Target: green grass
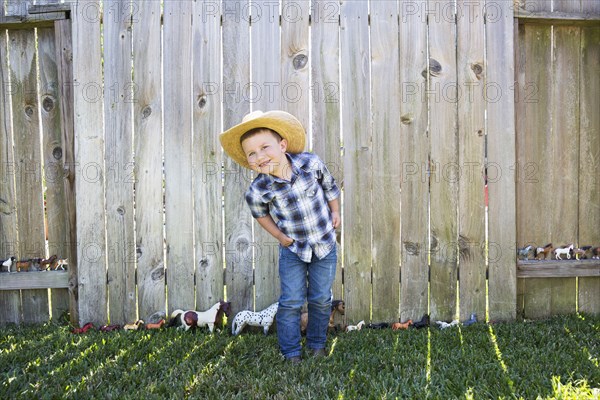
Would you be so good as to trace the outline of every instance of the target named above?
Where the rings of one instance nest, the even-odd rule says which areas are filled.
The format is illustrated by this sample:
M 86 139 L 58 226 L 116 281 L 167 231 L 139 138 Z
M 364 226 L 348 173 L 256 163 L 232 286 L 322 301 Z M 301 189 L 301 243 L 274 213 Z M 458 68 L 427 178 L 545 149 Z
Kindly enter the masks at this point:
M 600 395 L 600 316 L 572 315 L 543 321 L 510 323 L 490 325 L 479 323 L 469 327 L 453 328 L 441 331 L 436 328 L 401 331 L 382 330 L 378 331 L 366 330 L 330 336 L 328 340 L 330 355 L 324 359 L 305 359 L 300 366 L 286 365 L 278 352 L 276 336 L 249 332 L 233 338 L 227 331 L 210 335 L 207 331 L 185 332 L 174 330 L 102 333 L 94 330 L 82 335 L 70 334 L 69 327 L 51 324 L 23 327 L 10 326 L 0 329 L 0 399 L 24 398 L 111 399 L 137 398 L 160 399 L 166 398 L 313 399 L 390 399 L 394 398 L 425 399 L 471 398 L 475 399 L 516 398 L 598 399 Z

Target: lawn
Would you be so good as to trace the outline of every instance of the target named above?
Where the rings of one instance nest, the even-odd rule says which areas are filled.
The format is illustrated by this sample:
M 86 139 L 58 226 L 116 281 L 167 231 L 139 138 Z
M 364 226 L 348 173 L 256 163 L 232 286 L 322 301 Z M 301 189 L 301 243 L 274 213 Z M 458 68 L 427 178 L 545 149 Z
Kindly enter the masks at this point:
M 278 352 L 276 336 L 272 333 L 266 337 L 256 332 L 247 332 L 233 338 L 228 331 L 212 334 L 204 330 L 184 332 L 169 327 L 158 331 L 126 331 L 108 332 L 90 331 L 81 335 L 71 334 L 68 326 L 49 323 L 37 326 L 0 328 L 0 399 L 25 398 L 119 398 L 201 398 L 348 399 L 369 398 L 376 399 L 525 398 L 600 399 L 600 317 L 579 314 L 553 318 L 549 320 L 493 324 L 478 323 L 468 327 L 413 329 L 401 331 L 367 329 L 329 336 L 329 356 L 323 359 L 305 358 L 299 366 L 285 364 Z

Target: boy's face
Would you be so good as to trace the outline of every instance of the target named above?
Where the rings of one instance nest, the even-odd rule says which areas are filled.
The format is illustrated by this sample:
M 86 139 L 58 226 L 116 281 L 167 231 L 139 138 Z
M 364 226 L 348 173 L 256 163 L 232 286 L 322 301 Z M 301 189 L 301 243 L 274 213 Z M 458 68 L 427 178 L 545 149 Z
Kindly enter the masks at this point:
M 244 140 L 241 144 L 248 162 L 252 169 L 260 173 L 270 174 L 281 177 L 283 169 L 288 163 L 285 154 L 287 147 L 287 141 L 284 139 L 278 140 L 270 130 L 264 130 Z

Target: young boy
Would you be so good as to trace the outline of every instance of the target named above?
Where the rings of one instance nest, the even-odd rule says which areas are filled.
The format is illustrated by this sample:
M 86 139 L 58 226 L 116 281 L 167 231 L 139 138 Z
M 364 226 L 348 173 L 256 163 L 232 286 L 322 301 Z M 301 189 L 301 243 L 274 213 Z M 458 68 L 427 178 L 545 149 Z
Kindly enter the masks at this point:
M 331 287 L 335 276 L 337 258 L 335 229 L 341 225 L 338 199 L 340 192 L 332 176 L 321 159 L 317 155 L 303 152 L 305 141 L 305 132 L 300 122 L 292 115 L 283 111 L 256 111 L 245 116 L 241 123 L 221 134 L 220 138 L 223 149 L 237 163 L 258 173 L 244 196 L 253 216 L 262 227 L 279 241 L 279 271 L 281 286 L 277 319 L 278 340 L 281 352 L 288 361 L 295 364 L 301 361 L 300 315 L 302 306 L 307 300 L 309 317 L 306 335 L 306 341 L 309 352 L 316 356 L 324 356 L 332 297 Z

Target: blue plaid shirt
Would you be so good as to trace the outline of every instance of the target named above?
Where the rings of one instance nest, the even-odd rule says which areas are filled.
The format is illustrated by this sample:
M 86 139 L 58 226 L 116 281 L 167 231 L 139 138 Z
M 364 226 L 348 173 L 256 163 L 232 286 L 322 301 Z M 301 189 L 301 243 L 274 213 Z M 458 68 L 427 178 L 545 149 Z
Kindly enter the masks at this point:
M 271 214 L 276 221 L 280 230 L 295 241 L 288 248 L 297 255 L 304 262 L 311 262 L 313 253 L 320 259 L 326 256 L 335 246 L 336 238 L 328 202 L 339 197 L 340 191 L 334 179 L 323 162 L 317 155 L 307 152 L 298 154 L 286 154 L 292 166 L 292 176 L 290 182 L 268 174 L 260 174 L 254 179 L 246 193 L 245 198 L 253 217 L 258 218 Z

